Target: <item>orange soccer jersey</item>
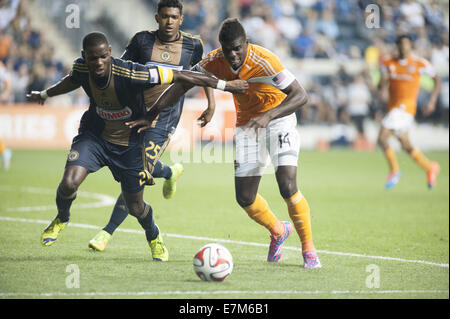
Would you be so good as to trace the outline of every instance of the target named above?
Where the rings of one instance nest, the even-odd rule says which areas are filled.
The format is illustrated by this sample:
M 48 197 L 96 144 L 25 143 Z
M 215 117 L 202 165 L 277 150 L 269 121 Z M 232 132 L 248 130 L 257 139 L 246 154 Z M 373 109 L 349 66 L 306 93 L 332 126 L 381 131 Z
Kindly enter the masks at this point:
M 206 55 L 203 60 L 199 62 L 199 66 L 208 72 L 220 79 L 228 81 L 238 79 L 249 81 L 249 90 L 243 94 L 233 94 L 237 115 L 237 121 L 236 126 L 241 126 L 246 124 L 250 119 L 259 115 L 279 105 L 284 99 L 286 95 L 280 90 L 287 86 L 293 79 L 292 74 L 285 69 L 277 56 L 270 51 L 262 47 L 253 44 L 249 44 L 245 61 L 239 69 L 234 71 L 226 60 L 222 52 L 221 48 L 215 50 Z
M 2 140 L 0 140 L 0 154 L 1 156 L 4 152 L 6 148 L 5 147 L 4 142 L 3 144 Z
M 421 74 L 426 74 L 434 78 L 435 73 L 430 63 L 424 59 L 412 56 L 410 56 L 406 59 L 402 60 L 391 58 L 383 62 L 382 71 L 387 73 L 389 76 L 389 96 L 387 112 L 388 112 L 394 108 L 401 108 L 412 115 L 416 115 L 417 103 L 417 99 L 420 88 L 420 78 Z

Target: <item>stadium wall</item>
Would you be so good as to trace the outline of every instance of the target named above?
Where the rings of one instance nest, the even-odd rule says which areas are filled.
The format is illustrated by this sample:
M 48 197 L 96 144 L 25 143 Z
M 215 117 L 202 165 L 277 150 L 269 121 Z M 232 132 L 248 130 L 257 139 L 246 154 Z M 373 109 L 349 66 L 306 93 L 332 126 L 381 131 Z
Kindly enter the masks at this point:
M 74 136 L 77 132 L 80 119 L 86 108 L 73 106 L 67 107 L 41 106 L 37 104 L 15 104 L 11 105 L 0 105 L 0 137 L 9 148 L 16 149 L 68 149 Z M 200 128 L 196 120 L 207 106 L 207 101 L 203 99 L 195 99 L 189 98 L 185 100 L 184 110 L 177 129 L 171 140 L 169 149 L 176 150 L 191 150 L 201 141 L 205 142 L 212 141 L 226 143 L 232 143 L 235 123 L 235 113 L 234 104 L 230 94 L 226 93 L 218 93 L 216 97 L 216 112 L 211 122 L 205 128 Z M 343 127 L 326 125 L 310 124 L 298 126 L 302 149 L 316 149 L 319 144 L 324 141 L 328 142 L 336 138 L 336 134 L 344 134 L 349 140 L 353 140 L 356 135 L 356 129 L 352 126 Z M 411 140 L 417 146 L 424 150 L 449 150 L 449 128 L 427 124 L 415 124 L 410 133 Z M 371 142 L 375 142 L 378 134 L 379 124 L 367 119 L 365 126 L 367 137 Z M 394 148 L 400 149 L 399 144 L 393 141 Z

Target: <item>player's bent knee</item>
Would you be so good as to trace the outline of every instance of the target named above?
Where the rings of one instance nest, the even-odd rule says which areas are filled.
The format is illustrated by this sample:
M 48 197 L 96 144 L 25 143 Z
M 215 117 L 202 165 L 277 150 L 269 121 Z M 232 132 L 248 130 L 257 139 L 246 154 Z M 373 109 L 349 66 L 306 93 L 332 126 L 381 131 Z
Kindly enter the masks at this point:
M 403 144 L 402 142 L 401 146 L 404 151 L 408 153 L 411 153 L 413 151 L 413 147 L 409 144 Z
M 140 204 L 138 203 L 134 203 L 132 204 L 127 204 L 128 210 L 129 208 L 129 213 L 135 217 L 140 217 L 144 209 L 144 203 Z
M 410 140 L 404 139 L 403 138 L 399 140 L 401 145 L 402 150 L 408 153 L 410 153 L 412 152 L 413 148 L 410 142 L 408 141 Z
M 122 191 L 122 195 L 126 205 L 130 214 L 138 218 L 141 216 L 144 210 L 146 204 L 145 203 L 143 197 L 143 190 L 137 193 L 128 193 L 124 191 Z
M 77 191 L 79 186 L 81 183 L 82 182 L 78 180 L 69 176 L 65 177 L 64 177 L 59 186 L 59 187 L 65 195 L 66 194 L 71 194 Z
M 379 134 L 377 140 L 378 145 L 384 149 L 388 148 L 389 147 L 388 143 L 388 139 L 390 135 L 388 131 L 384 130 L 382 130 Z
M 246 193 L 248 194 L 236 194 L 236 200 L 239 205 L 243 208 L 247 207 L 253 204 L 255 200 L 256 196 L 256 194 L 250 194 Z
M 279 189 L 280 193 L 283 198 L 289 198 L 293 196 L 298 190 L 298 188 L 295 181 L 291 182 L 289 182 L 283 183 L 279 185 Z
M 277 168 L 276 176 L 278 185 L 280 193 L 283 198 L 288 198 L 295 194 L 298 190 L 296 176 L 297 178 L 297 167 L 291 166 L 281 166 Z
M 78 166 L 68 166 L 65 170 L 64 175 L 61 182 L 59 186 L 64 193 L 69 194 L 76 192 L 83 181 L 86 177 L 88 173 L 86 169 L 84 167 Z
M 378 137 L 377 141 L 378 145 L 379 145 L 383 148 L 386 148 L 387 146 L 387 136 L 384 134 L 380 134 Z
M 131 198 L 125 198 L 125 202 L 129 212 L 132 216 L 139 218 L 144 210 L 145 206 L 145 204 L 143 200 Z

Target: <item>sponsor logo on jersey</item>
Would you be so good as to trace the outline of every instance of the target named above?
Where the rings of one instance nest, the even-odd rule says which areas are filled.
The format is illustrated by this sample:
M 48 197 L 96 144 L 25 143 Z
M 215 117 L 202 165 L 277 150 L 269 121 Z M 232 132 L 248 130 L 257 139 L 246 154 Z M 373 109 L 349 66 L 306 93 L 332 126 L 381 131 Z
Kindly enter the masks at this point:
M 412 76 L 409 74 L 401 74 L 391 73 L 390 76 L 391 79 L 395 80 L 412 81 L 414 80 L 413 76 Z
M 96 111 L 97 113 L 102 119 L 107 120 L 124 120 L 130 118 L 132 114 L 132 110 L 128 107 L 118 110 L 107 110 L 97 106 Z
M 411 65 L 407 67 L 408 71 L 408 72 L 413 73 L 415 73 L 416 69 L 415 70 L 415 66 Z

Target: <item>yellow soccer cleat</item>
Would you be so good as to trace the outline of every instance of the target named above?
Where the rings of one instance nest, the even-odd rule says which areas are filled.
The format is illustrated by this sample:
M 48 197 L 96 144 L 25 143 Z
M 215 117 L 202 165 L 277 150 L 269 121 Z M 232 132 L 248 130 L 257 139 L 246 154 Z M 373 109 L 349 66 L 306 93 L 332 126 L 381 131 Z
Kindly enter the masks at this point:
M 153 240 L 149 242 L 149 246 L 150 246 L 152 252 L 152 256 L 154 261 L 168 261 L 169 257 L 169 253 L 162 239 L 162 238 L 161 234 L 159 234 L 156 239 Z
M 100 232 L 96 234 L 94 238 L 90 241 L 88 246 L 90 250 L 97 251 L 104 251 L 105 248 L 112 235 L 107 232 L 103 230 L 100 231 Z
M 56 240 L 60 232 L 67 226 L 68 222 L 61 222 L 59 218 L 57 216 L 44 231 L 42 235 L 41 236 L 41 244 L 45 246 L 49 246 L 53 244 Z
M 172 171 L 172 177 L 164 181 L 163 188 L 163 197 L 166 199 L 170 199 L 175 194 L 176 190 L 176 183 L 177 179 L 181 176 L 184 170 L 183 164 L 177 163 L 170 167 Z

